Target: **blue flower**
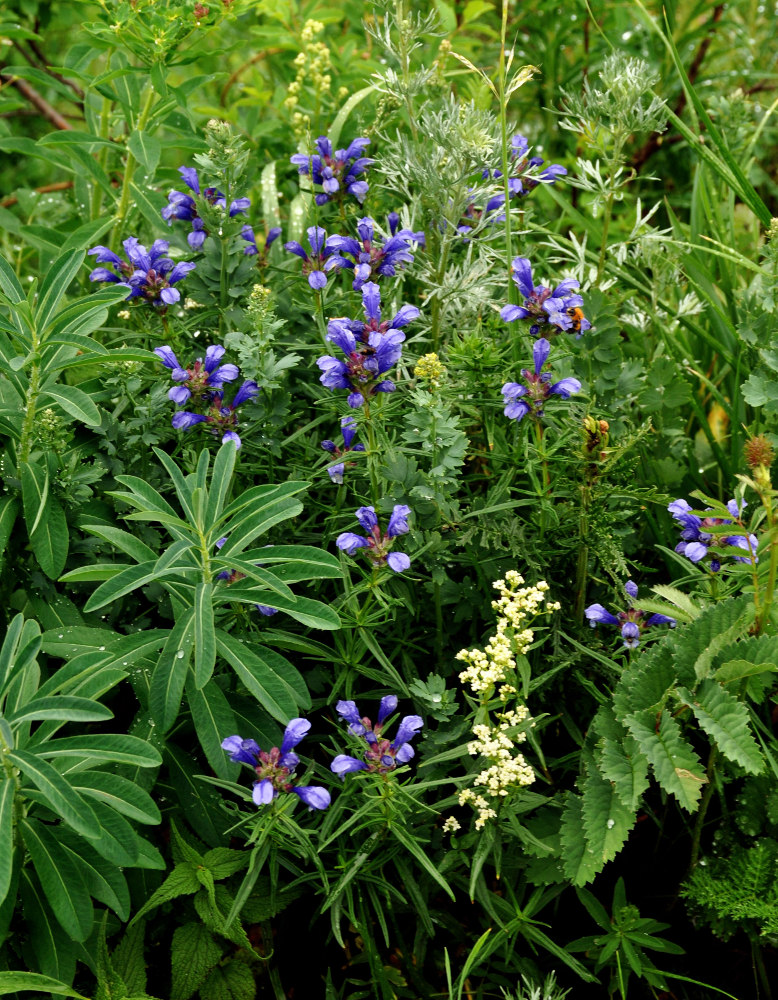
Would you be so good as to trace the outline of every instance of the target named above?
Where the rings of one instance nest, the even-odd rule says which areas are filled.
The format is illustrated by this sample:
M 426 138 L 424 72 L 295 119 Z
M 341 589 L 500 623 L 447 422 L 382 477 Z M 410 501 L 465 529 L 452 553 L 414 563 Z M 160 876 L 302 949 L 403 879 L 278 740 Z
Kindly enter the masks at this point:
M 627 609 L 615 615 L 608 611 L 600 604 L 593 604 L 586 608 L 584 613 L 592 628 L 599 624 L 606 624 L 619 627 L 625 647 L 632 649 L 638 646 L 643 631 L 650 626 L 665 624 L 672 628 L 676 627 L 676 620 L 660 613 L 652 614 L 646 619 L 644 612 L 636 609 L 631 605 L 638 595 L 637 585 L 632 581 L 628 581 L 624 588 L 629 600 Z
M 245 402 L 255 397 L 259 392 L 259 386 L 253 380 L 245 380 L 230 404 L 225 403 L 223 390 L 216 391 L 211 394 L 209 409 L 204 415 L 182 410 L 175 413 L 172 419 L 172 426 L 178 430 L 186 430 L 200 423 L 206 423 L 210 425 L 208 429 L 217 436 L 221 434 L 222 444 L 232 440 L 237 449 L 241 447 L 241 440 L 235 429 L 239 425 L 235 413 L 236 409 Z
M 361 771 L 366 771 L 383 774 L 395 769 L 398 763 L 407 763 L 415 754 L 411 742 L 423 726 L 423 719 L 416 715 L 405 716 L 400 722 L 395 737 L 391 742 L 382 736 L 383 723 L 397 708 L 398 700 L 396 696 L 390 695 L 381 699 L 376 723 L 372 724 L 369 718 L 360 716 L 356 704 L 352 701 L 338 701 L 336 711 L 349 725 L 349 731 L 364 740 L 367 745 L 361 758 L 343 754 L 336 756 L 330 765 L 332 772 L 343 778 L 346 774 Z
M 512 276 L 525 300 L 523 306 L 509 305 L 503 307 L 500 314 L 503 321 L 508 322 L 527 319 L 531 321 L 530 333 L 537 335 L 546 327 L 555 327 L 560 330 L 575 332 L 577 338 L 592 327 L 583 314 L 583 298 L 576 292 L 580 284 L 574 279 L 565 279 L 552 290 L 546 286 L 533 284 L 531 262 L 526 258 L 516 257 L 512 262 Z
M 189 246 L 196 250 L 200 249 L 208 235 L 205 225 L 199 214 L 196 199 L 189 194 L 172 189 L 168 196 L 168 204 L 160 213 L 170 226 L 174 218 L 192 223 L 192 230 L 187 239 Z M 186 185 L 196 196 L 201 197 L 209 204 L 223 210 L 226 206 L 225 195 L 211 186 L 201 191 L 199 177 L 196 168 L 181 166 L 179 171 Z M 240 198 L 230 202 L 229 217 L 244 213 L 250 206 L 250 199 Z
M 290 241 L 284 244 L 284 249 L 302 258 L 303 262 L 302 273 L 307 276 L 309 285 L 315 290 L 321 290 L 327 284 L 327 272 L 333 268 L 327 259 L 331 256 L 332 252 L 327 246 L 327 233 L 322 227 L 312 226 L 307 229 L 307 237 L 312 252 L 310 256 L 298 241 Z
M 254 783 L 252 798 L 257 806 L 269 805 L 280 792 L 294 792 L 311 809 L 325 809 L 330 803 L 330 794 L 326 789 L 315 786 L 297 786 L 293 784 L 294 771 L 299 763 L 299 758 L 293 750 L 310 730 L 310 722 L 301 718 L 291 719 L 285 730 L 281 746 L 263 752 L 254 740 L 243 740 L 239 735 L 224 738 L 221 745 L 229 754 L 232 761 L 249 764 L 254 770 L 258 780 Z
M 681 526 L 681 540 L 676 547 L 675 551 L 683 555 L 695 564 L 699 563 L 710 555 L 709 569 L 713 572 L 718 572 L 722 565 L 716 549 L 721 546 L 734 546 L 750 553 L 747 557 L 733 556 L 734 561 L 745 563 L 758 563 L 756 555 L 758 540 L 754 534 L 725 536 L 708 532 L 706 528 L 736 523 L 742 528 L 742 513 L 747 505 L 744 501 L 740 507 L 735 499 L 728 501 L 727 506 L 733 520 L 710 517 L 701 517 L 692 513 L 692 508 L 684 499 L 679 499 L 669 504 L 667 509 Z
M 94 255 L 97 263 L 110 263 L 116 271 L 103 267 L 95 268 L 89 275 L 91 281 L 110 282 L 126 285 L 129 289 L 128 299 L 140 296 L 156 307 L 162 309 L 179 301 L 180 293 L 173 286 L 195 268 L 195 264 L 190 262 L 173 263 L 166 255 L 169 248 L 169 241 L 156 240 L 149 251 L 134 237 L 129 237 L 123 244 L 129 263 L 105 246 L 96 246 L 88 251 L 88 255 Z
M 362 205 L 368 192 L 368 184 L 359 178 L 374 161 L 361 155 L 370 142 L 368 138 L 355 138 L 346 149 L 337 150 L 333 153 L 331 141 L 325 136 L 321 136 L 316 141 L 317 152 L 311 155 L 297 154 L 290 157 L 290 162 L 298 167 L 298 174 L 309 175 L 314 184 L 322 186 L 322 191 L 316 194 L 315 201 L 317 205 L 322 205 L 332 199 L 343 200 L 344 192 L 353 196 Z
M 512 137 L 510 155 L 512 176 L 509 177 L 508 185 L 510 198 L 518 195 L 525 196 L 540 184 L 552 184 L 567 174 L 566 168 L 557 164 L 551 164 L 540 171 L 544 163 L 543 158 L 537 156 L 529 157 L 529 146 L 527 138 L 518 134 Z M 482 174 L 483 179 L 498 179 L 503 177 L 502 171 L 498 169 L 490 170 L 486 168 Z M 504 194 L 500 194 L 498 203 L 493 198 L 491 204 L 494 208 L 504 205 Z
M 205 359 L 199 358 L 194 361 L 191 368 L 187 369 L 182 368 L 169 345 L 153 349 L 164 365 L 171 370 L 171 378 L 180 384 L 169 390 L 168 397 L 181 407 L 193 396 L 197 399 L 204 397 L 209 401 L 213 398 L 213 390 L 221 390 L 225 382 L 234 381 L 239 375 L 239 369 L 233 364 L 217 365 L 226 349 L 219 345 L 213 345 L 207 348 Z
M 389 520 L 386 532 L 382 534 L 375 510 L 372 506 L 361 507 L 356 512 L 357 519 L 367 535 L 363 536 L 352 532 L 341 533 L 336 540 L 337 547 L 352 556 L 361 548 L 367 549 L 367 555 L 375 568 L 387 565 L 396 573 L 402 572 L 410 567 L 410 559 L 406 554 L 390 551 L 397 536 L 408 532 L 407 518 L 411 511 L 407 505 L 395 505 Z
M 257 239 L 253 228 L 248 224 L 243 227 L 241 234 L 241 238 L 249 244 L 244 248 L 244 255 L 259 255 L 263 258 L 272 244 L 281 234 L 283 230 L 279 227 L 274 227 L 269 230 L 265 238 L 263 248 L 260 250 L 257 244 Z
M 348 415 L 341 418 L 341 426 L 343 441 L 343 448 L 339 448 L 334 442 L 328 439 L 321 442 L 321 446 L 324 450 L 338 458 L 350 452 L 365 452 L 365 444 L 358 443 L 351 446 L 357 431 L 356 422 L 352 416 Z M 334 465 L 330 465 L 327 470 L 331 481 L 336 484 L 342 484 L 344 480 L 344 474 L 347 462 L 341 462 Z M 347 463 L 352 465 L 355 463 Z
M 358 221 L 357 228 L 358 238 L 335 235 L 328 238 L 326 246 L 334 254 L 328 262 L 327 268 L 334 267 L 354 269 L 353 289 L 360 290 L 366 282 L 383 275 L 394 276 L 398 269 L 415 260 L 412 251 L 413 243 L 421 243 L 424 239 L 424 233 L 414 233 L 407 229 L 398 231 L 392 230 L 392 235 L 386 240 L 376 238 L 374 219 L 365 217 Z
M 550 343 L 542 337 L 533 344 L 534 373 L 522 368 L 521 373 L 527 385 L 516 383 L 505 383 L 501 389 L 505 405 L 503 414 L 520 422 L 527 414 L 539 420 L 542 416 L 545 403 L 550 395 L 557 395 L 565 399 L 581 391 L 581 384 L 576 378 L 568 377 L 551 384 L 552 374 L 542 371 L 550 352 Z
M 316 362 L 322 373 L 319 381 L 329 389 L 349 389 L 348 404 L 351 408 L 358 408 L 371 396 L 379 392 L 392 392 L 396 389 L 393 381 L 382 378 L 400 358 L 405 335 L 401 329 L 420 315 L 418 308 L 405 304 L 390 321 L 381 321 L 381 298 L 379 286 L 373 282 L 366 282 L 361 289 L 366 319 L 364 321 L 341 318 L 331 320 L 328 325 L 327 339 L 339 347 L 346 357 L 344 362 L 333 356 L 320 357 Z

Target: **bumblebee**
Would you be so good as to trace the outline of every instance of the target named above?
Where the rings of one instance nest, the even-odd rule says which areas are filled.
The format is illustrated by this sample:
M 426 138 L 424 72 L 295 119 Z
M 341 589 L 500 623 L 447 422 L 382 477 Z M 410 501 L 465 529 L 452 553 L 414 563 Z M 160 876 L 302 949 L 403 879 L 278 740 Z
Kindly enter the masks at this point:
M 571 329 L 577 333 L 581 333 L 581 326 L 582 322 L 585 318 L 583 311 L 580 307 L 575 307 L 567 309 L 567 314 L 572 321 L 572 325 Z

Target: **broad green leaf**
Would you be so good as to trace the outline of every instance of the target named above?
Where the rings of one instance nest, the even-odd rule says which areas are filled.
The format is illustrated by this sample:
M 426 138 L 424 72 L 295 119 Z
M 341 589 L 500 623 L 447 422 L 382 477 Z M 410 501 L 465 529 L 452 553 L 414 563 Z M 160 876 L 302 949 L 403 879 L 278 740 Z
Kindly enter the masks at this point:
M 162 577 L 180 575 L 181 569 L 177 567 L 160 570 L 157 564 L 157 560 L 145 562 L 125 569 L 109 580 L 100 585 L 90 597 L 83 608 L 85 612 L 96 611 L 141 587 L 157 581 Z
M 90 763 L 105 762 L 143 767 L 155 767 L 161 764 L 160 754 L 155 748 L 144 740 L 130 735 L 116 734 L 84 734 L 75 736 L 60 738 L 48 741 L 36 749 L 36 756 L 47 758 L 82 757 L 90 759 Z
M 92 796 L 90 804 L 100 822 L 100 836 L 91 840 L 89 844 L 94 851 L 111 864 L 120 867 L 135 867 L 139 862 L 139 839 L 131 825 L 124 817 L 101 799 Z
M 700 726 L 716 744 L 723 755 L 753 774 L 760 773 L 764 768 L 764 761 L 750 727 L 748 710 L 745 704 L 713 680 L 705 680 L 694 694 L 683 688 L 677 688 L 679 699 L 690 707 Z
M 154 551 L 142 541 L 132 534 L 114 526 L 85 524 L 80 527 L 86 531 L 109 542 L 114 546 L 140 563 L 156 559 L 157 557 Z
M 0 905 L 4 902 L 10 889 L 13 871 L 14 831 L 14 815 L 15 781 L 7 774 L 3 774 L 0 785 Z
M 91 426 L 99 426 L 102 418 L 97 407 L 89 395 L 83 391 L 73 386 L 55 385 L 57 386 L 46 386 L 41 394 L 42 399 L 49 398 L 56 402 L 63 410 L 75 419 Z
M 145 131 L 134 130 L 130 135 L 127 141 L 127 146 L 130 152 L 145 169 L 150 177 L 154 172 L 159 162 L 161 151 L 161 143 L 157 138 Z
M 264 505 L 259 509 L 249 508 L 248 512 L 243 511 L 233 520 L 224 525 L 224 530 L 227 540 L 221 551 L 222 558 L 228 558 L 231 554 L 237 555 L 257 538 L 268 531 L 275 525 L 298 515 L 303 511 L 303 505 L 298 500 L 287 497 L 283 497 L 270 504 Z
M 28 532 L 31 535 L 46 517 L 46 507 L 49 494 L 49 479 L 47 470 L 36 463 L 19 462 L 19 472 L 22 488 L 23 506 Z
M 582 834 L 583 824 L 583 803 L 581 797 L 570 793 L 565 800 L 561 826 L 561 840 L 563 848 L 563 859 L 565 875 L 576 886 L 581 886 L 593 880 L 595 876 L 602 868 L 602 864 L 592 852 L 586 839 Z
M 142 906 L 132 919 L 130 926 L 134 925 L 142 916 L 164 903 L 169 902 L 182 896 L 193 895 L 203 887 L 197 877 L 195 866 L 188 861 L 177 865 L 161 885 Z
M 69 532 L 65 514 L 58 500 L 49 495 L 43 520 L 30 535 L 30 544 L 41 568 L 50 579 L 55 580 L 60 576 L 67 560 L 69 541 Z
M 35 992 L 45 994 L 52 994 L 75 998 L 79 1000 L 88 1000 L 84 996 L 65 984 L 53 978 L 36 973 L 28 972 L 2 971 L 0 975 L 0 996 L 12 994 L 19 992 Z
M 194 642 L 194 612 L 190 610 L 179 618 L 170 633 L 158 660 L 152 676 L 149 695 L 149 706 L 152 716 L 162 734 L 166 733 L 174 723 L 178 715 Z
M 90 896 L 111 908 L 124 923 L 129 919 L 130 903 L 129 889 L 121 868 L 112 864 L 106 865 L 103 858 L 81 839 L 70 836 L 64 837 L 60 836 L 58 840 L 78 870 Z
M 255 981 L 250 968 L 244 963 L 236 960 L 232 960 L 223 965 L 217 965 L 210 973 L 202 987 L 202 994 L 211 997 L 218 997 L 222 1000 L 254 1000 L 256 988 Z
M 194 622 L 195 684 L 198 689 L 202 689 L 212 676 L 216 660 L 216 638 L 214 626 L 213 605 L 213 584 L 200 582 L 196 585 L 194 603 Z
M 167 471 L 173 483 L 180 504 L 190 522 L 195 525 L 196 521 L 192 504 L 192 492 L 180 468 L 172 458 L 160 449 L 155 448 L 154 452 Z
M 275 592 L 243 583 L 231 584 L 225 592 L 230 601 L 253 604 L 263 604 L 284 612 L 308 627 L 326 630 L 335 630 L 340 628 L 341 622 L 337 612 L 330 606 L 312 599 L 298 597 L 293 601 Z
M 17 304 L 26 303 L 26 298 L 25 293 L 18 279 L 12 266 L 0 255 L 0 290 L 8 299 L 13 304 Z
M 598 766 L 603 776 L 613 783 L 616 793 L 625 806 L 633 810 L 637 809 L 641 797 L 647 788 L 649 783 L 647 775 L 648 761 L 640 751 L 637 742 L 627 734 L 621 739 L 603 739 L 598 747 Z
M 613 784 L 601 776 L 592 766 L 582 783 L 582 805 L 583 827 L 589 848 L 602 866 L 614 858 L 624 844 L 636 820 L 636 813 L 622 802 Z
M 158 824 L 161 820 L 161 814 L 156 804 L 148 793 L 126 778 L 106 771 L 79 771 L 72 777 L 72 785 L 77 792 L 88 799 L 98 799 L 129 818 L 141 823 L 150 824 Z
M 272 717 L 285 724 L 297 714 L 297 704 L 290 691 L 262 657 L 233 636 L 222 631 L 217 631 L 217 647 L 219 654 L 232 666 L 242 683 Z M 225 732 L 225 737 L 233 734 Z
M 714 675 L 714 680 L 724 685 L 737 684 L 746 679 L 765 673 L 773 673 L 778 672 L 778 663 L 772 662 L 755 663 L 744 659 L 738 659 L 725 662 L 717 669 Z
M 663 709 L 657 726 L 657 714 L 652 711 L 637 712 L 623 720 L 651 765 L 658 781 L 664 790 L 674 795 L 683 808 L 690 812 L 696 810 L 703 786 L 708 780 L 701 762 L 692 748 L 683 738 L 679 724 L 667 710 Z
M 35 311 L 35 321 L 38 331 L 42 334 L 48 326 L 61 299 L 76 276 L 84 261 L 84 252 L 80 250 L 72 250 L 64 253 L 54 261 L 44 277 L 38 292 L 37 303 Z
M 40 791 L 53 811 L 78 832 L 88 838 L 97 838 L 101 832 L 95 813 L 86 801 L 72 788 L 67 779 L 50 764 L 38 755 L 22 750 L 6 752 L 6 759 L 21 771 L 25 778 L 32 782 Z
M 78 870 L 71 858 L 60 845 L 56 837 L 48 826 L 31 819 L 23 819 L 20 824 L 21 833 L 48 902 L 59 923 L 73 940 L 85 941 L 91 932 L 93 924 L 93 908 L 89 895 Z
M 215 459 L 211 478 L 211 482 L 205 516 L 205 524 L 207 531 L 221 516 L 231 483 L 237 451 L 230 441 L 220 447 Z
M 220 778 L 229 779 L 233 776 L 233 768 L 220 744 L 224 738 L 235 733 L 236 728 L 235 721 L 226 698 L 220 687 L 212 679 L 200 690 L 191 682 L 187 684 L 187 692 L 191 713 L 198 739 L 209 765 Z
M 11 536 L 19 511 L 19 505 L 15 498 L 10 496 L 7 496 L 0 499 L 0 566 L 2 565 L 3 555 L 7 549 L 8 542 Z
M 176 929 L 173 935 L 171 951 L 172 982 L 170 1000 L 188 1000 L 202 985 L 210 972 L 219 962 L 223 953 L 222 948 L 215 941 L 212 933 L 200 923 L 188 923 Z

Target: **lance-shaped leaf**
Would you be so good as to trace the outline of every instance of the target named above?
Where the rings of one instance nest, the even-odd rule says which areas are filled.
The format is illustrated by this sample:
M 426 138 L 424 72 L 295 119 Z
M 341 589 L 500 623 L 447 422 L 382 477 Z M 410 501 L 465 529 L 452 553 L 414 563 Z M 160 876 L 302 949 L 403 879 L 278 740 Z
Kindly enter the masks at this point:
M 48 903 L 61 926 L 73 940 L 84 942 L 91 932 L 93 924 L 93 909 L 91 901 L 78 869 L 67 852 L 62 848 L 53 832 L 47 825 L 31 819 L 23 819 L 19 825 L 25 846 L 28 850 Z
M 25 778 L 38 788 L 53 812 L 67 822 L 77 831 L 87 838 L 97 838 L 100 834 L 100 827 L 97 817 L 89 805 L 71 786 L 66 778 L 50 764 L 38 755 L 21 750 L 6 752 L 6 759 L 21 771 Z

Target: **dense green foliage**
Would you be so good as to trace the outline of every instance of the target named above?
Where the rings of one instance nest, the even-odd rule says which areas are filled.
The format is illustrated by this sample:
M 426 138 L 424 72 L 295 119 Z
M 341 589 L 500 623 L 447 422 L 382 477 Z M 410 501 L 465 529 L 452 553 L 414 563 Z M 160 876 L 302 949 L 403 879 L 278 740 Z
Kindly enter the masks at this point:
M 755 3 L 460 0 L 305 2 L 282 0 L 84 0 L 83 4 L 20 0 L 0 7 L 0 533 L 3 636 L 0 653 L 0 995 L 64 995 L 98 1000 L 342 998 L 687 996 L 768 996 L 776 976 L 778 825 L 778 494 L 769 478 L 778 431 L 778 396 L 775 18 Z

